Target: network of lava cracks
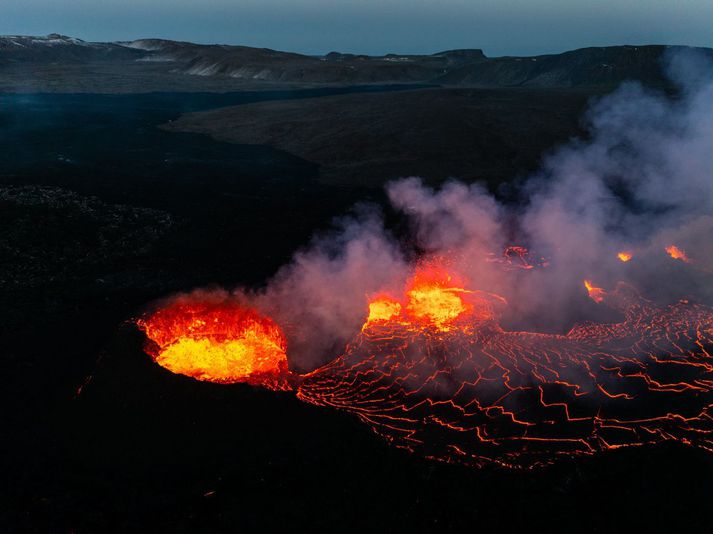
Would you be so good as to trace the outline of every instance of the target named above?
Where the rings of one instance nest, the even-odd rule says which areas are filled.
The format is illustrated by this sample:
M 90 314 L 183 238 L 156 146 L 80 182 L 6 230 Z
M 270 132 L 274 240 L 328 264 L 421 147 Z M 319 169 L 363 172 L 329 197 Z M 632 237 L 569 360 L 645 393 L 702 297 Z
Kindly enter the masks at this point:
M 233 302 L 209 303 L 179 302 L 168 305 L 138 322 L 149 338 L 148 351 L 158 363 L 174 372 L 217 382 L 246 382 L 278 390 L 294 390 L 301 401 L 351 412 L 390 443 L 433 459 L 479 466 L 489 463 L 520 469 L 549 464 L 562 457 L 593 454 L 601 451 L 672 441 L 713 451 L 713 309 L 685 301 L 664 307 L 655 306 L 624 284 L 609 292 L 585 282 L 592 300 L 621 312 L 625 320 L 614 324 L 580 323 L 565 335 L 506 331 L 498 324 L 499 308 L 506 304 L 500 296 L 470 289 L 441 266 L 421 265 L 400 297 L 380 293 L 370 299 L 368 319 L 341 355 L 328 364 L 304 375 L 288 372 L 285 340 L 279 328 L 270 320 Z M 515 260 L 522 259 L 522 250 L 515 250 Z

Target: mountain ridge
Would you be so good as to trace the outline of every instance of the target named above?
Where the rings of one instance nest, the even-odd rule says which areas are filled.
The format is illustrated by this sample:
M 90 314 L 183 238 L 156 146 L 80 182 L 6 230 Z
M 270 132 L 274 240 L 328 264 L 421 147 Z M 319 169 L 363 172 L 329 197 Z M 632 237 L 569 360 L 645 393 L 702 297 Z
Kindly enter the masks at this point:
M 235 45 L 205 44 L 151 38 L 103 43 L 86 41 L 58 34 L 44 36 L 0 36 L 0 72 L 12 76 L 14 70 L 27 76 L 33 66 L 41 83 L 44 67 L 67 65 L 76 70 L 63 77 L 64 86 L 78 85 L 90 88 L 100 82 L 94 78 L 116 65 L 116 76 L 136 77 L 135 87 L 143 84 L 151 90 L 157 83 L 157 77 L 171 76 L 174 84 L 200 87 L 203 79 L 209 87 L 239 88 L 247 84 L 283 86 L 304 84 L 321 85 L 378 84 L 393 83 L 430 84 L 458 87 L 574 87 L 615 85 L 627 80 L 637 80 L 650 85 L 666 85 L 663 61 L 670 51 L 695 50 L 713 59 L 713 49 L 668 45 L 627 45 L 583 48 L 548 55 L 488 57 L 481 49 L 457 49 L 428 54 L 387 54 L 378 56 L 333 52 L 318 56 L 269 49 Z M 47 77 L 57 74 L 48 70 Z

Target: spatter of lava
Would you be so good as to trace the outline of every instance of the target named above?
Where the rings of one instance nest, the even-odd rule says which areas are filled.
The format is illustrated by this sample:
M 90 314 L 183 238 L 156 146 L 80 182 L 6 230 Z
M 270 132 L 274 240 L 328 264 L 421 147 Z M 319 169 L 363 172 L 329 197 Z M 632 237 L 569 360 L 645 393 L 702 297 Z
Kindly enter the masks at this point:
M 283 389 L 294 388 L 301 401 L 351 412 L 394 445 L 436 459 L 479 466 L 488 463 L 521 469 L 550 463 L 561 457 L 592 454 L 612 449 L 673 441 L 713 451 L 713 310 L 684 301 L 665 307 L 657 307 L 623 284 L 610 293 L 587 282 L 589 295 L 601 305 L 618 309 L 625 317 L 620 324 L 580 324 L 564 335 L 503 331 L 497 319 L 505 300 L 494 295 L 469 289 L 443 269 L 421 268 L 399 298 L 383 294 L 372 297 L 365 325 L 338 358 L 305 376 L 288 374 L 283 339 L 269 319 L 259 330 L 268 340 L 240 350 L 241 358 L 257 346 L 248 366 L 237 366 L 244 375 L 219 382 L 242 381 Z M 218 319 L 182 333 L 175 330 L 159 339 L 156 361 L 174 371 L 209 380 L 204 358 L 227 358 L 234 334 L 242 337 L 246 318 L 251 325 L 256 318 L 241 309 L 218 314 L 167 308 L 141 323 L 149 338 L 157 340 L 155 323 L 181 325 L 176 316 L 187 312 L 184 324 L 193 325 L 197 316 Z M 190 371 L 186 354 L 180 351 L 179 366 L 170 367 L 172 347 L 207 339 L 212 352 L 195 352 L 201 372 Z M 265 345 L 272 357 L 261 360 Z M 225 328 L 232 334 L 215 334 Z

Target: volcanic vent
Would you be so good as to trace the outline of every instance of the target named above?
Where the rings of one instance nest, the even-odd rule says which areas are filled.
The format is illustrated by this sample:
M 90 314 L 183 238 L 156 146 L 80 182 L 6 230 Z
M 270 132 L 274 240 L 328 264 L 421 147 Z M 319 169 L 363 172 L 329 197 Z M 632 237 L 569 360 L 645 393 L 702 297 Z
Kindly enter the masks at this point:
M 399 298 L 379 294 L 368 303 L 369 313 L 361 330 L 334 361 L 303 375 L 289 374 L 283 335 L 273 322 L 231 300 L 202 301 L 185 297 L 163 307 L 138 323 L 152 341 L 146 346 L 158 363 L 173 372 L 220 383 L 243 382 L 275 389 L 294 389 L 302 401 L 352 412 L 394 445 L 437 459 L 480 465 L 489 462 L 511 467 L 527 467 L 550 463 L 560 456 L 591 454 L 600 451 L 672 440 L 713 451 L 713 310 L 683 301 L 663 308 L 643 299 L 631 288 L 621 284 L 611 293 L 597 287 L 596 302 L 619 310 L 626 318 L 618 324 L 579 324 L 565 335 L 505 331 L 499 324 L 499 310 L 507 305 L 502 297 L 470 289 L 461 276 L 449 274 L 445 268 L 429 265 L 417 268 Z
M 148 338 L 146 350 L 158 364 L 174 373 L 183 374 L 200 380 L 221 383 L 232 383 L 243 382 L 260 385 L 274 389 L 284 389 L 287 371 L 286 341 L 281 330 L 271 319 L 264 317 L 234 300 L 224 299 L 214 295 L 207 295 L 204 300 L 188 299 L 175 300 L 147 315 L 137 322 Z
M 503 204 L 479 186 L 451 182 L 434 191 L 413 177 L 388 184 L 387 193 L 392 208 L 411 222 L 411 241 L 398 240 L 385 228 L 378 212 L 361 209 L 357 216 L 341 220 L 338 232 L 317 238 L 260 291 L 198 292 L 167 300 L 138 322 L 148 338 L 147 351 L 159 364 L 176 373 L 219 383 L 241 382 L 294 392 L 302 401 L 349 411 L 394 445 L 438 460 L 526 468 L 551 463 L 562 457 L 588 455 L 619 448 L 673 442 L 713 452 L 713 166 L 713 86 L 704 75 L 683 82 L 678 100 L 628 85 L 594 105 L 589 116 L 589 140 L 573 142 L 548 158 L 542 170 L 522 187 L 524 197 L 517 205 Z M 690 59 L 671 63 L 673 73 L 713 72 Z

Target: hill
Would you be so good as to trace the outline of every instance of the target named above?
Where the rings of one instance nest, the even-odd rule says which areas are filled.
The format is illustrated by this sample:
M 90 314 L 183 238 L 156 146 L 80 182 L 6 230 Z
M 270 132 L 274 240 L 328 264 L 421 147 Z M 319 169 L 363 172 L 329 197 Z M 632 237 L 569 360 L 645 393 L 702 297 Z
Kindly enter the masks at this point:
M 322 56 L 311 56 L 262 48 L 226 45 L 209 45 L 158 39 L 144 39 L 128 42 L 92 43 L 56 34 L 43 37 L 13 36 L 0 37 L 0 91 L 114 92 L 185 91 L 225 91 L 251 88 L 370 84 L 428 84 L 461 87 L 610 87 L 631 78 L 653 86 L 666 84 L 662 68 L 667 53 L 685 48 L 655 45 L 588 48 L 556 54 L 528 57 L 488 57 L 479 49 L 451 50 L 428 55 L 391 54 L 375 56 L 331 52 Z M 703 53 L 713 58 L 713 49 L 697 49 Z

